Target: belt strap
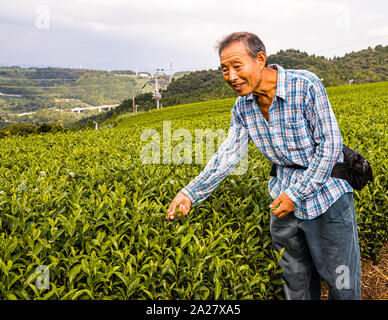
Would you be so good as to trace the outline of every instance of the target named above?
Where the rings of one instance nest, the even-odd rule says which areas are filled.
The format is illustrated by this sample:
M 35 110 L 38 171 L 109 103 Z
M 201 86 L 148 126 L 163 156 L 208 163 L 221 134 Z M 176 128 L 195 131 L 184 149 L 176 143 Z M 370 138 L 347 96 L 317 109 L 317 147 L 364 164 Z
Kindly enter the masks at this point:
M 336 163 L 333 168 L 330 176 L 336 178 L 348 180 L 350 178 L 349 175 L 349 163 L 345 162 L 343 163 Z M 308 168 L 298 165 L 291 165 L 289 166 L 285 166 L 283 167 L 298 169 L 306 170 Z M 271 176 L 275 177 L 276 175 L 276 167 L 277 165 L 273 163 L 271 168 L 270 175 Z

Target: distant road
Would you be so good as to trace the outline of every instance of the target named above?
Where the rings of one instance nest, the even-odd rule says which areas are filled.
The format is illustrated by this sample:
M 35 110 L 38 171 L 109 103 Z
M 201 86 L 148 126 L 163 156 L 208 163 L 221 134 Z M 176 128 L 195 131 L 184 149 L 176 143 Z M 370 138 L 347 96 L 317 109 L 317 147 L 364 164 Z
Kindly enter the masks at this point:
M 4 96 L 15 97 L 21 97 L 21 95 L 9 94 L 4 94 L 0 92 L 0 96 Z
M 84 108 L 77 107 L 70 109 L 66 109 L 69 110 L 72 112 L 80 113 L 81 112 L 87 110 L 94 110 L 98 109 L 100 113 L 103 110 L 109 110 L 113 108 L 115 108 L 120 104 L 115 104 L 113 105 L 103 105 L 99 106 L 83 107 Z

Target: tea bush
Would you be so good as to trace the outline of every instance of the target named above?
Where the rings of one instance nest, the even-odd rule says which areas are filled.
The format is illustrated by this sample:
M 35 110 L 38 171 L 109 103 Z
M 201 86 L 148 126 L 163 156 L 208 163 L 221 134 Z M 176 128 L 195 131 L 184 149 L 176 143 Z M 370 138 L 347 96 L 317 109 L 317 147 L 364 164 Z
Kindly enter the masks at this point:
M 148 143 L 139 139 L 144 128 L 156 129 L 163 139 L 163 121 L 171 121 L 171 132 L 184 127 L 193 133 L 195 129 L 229 129 L 231 111 L 235 98 L 166 108 L 138 114 L 119 116 L 119 126 L 109 129 L 39 135 L 6 137 L 0 140 L 0 299 L 280 299 L 282 295 L 279 264 L 280 256 L 272 251 L 269 229 L 269 196 L 267 192 L 270 164 L 250 143 L 248 169 L 244 175 L 231 175 L 204 201 L 193 207 L 187 216 L 171 221 L 165 219 L 168 206 L 175 194 L 200 172 L 206 164 L 163 164 L 163 146 L 160 151 L 160 164 L 143 164 L 140 160 L 140 150 Z M 386 127 L 388 96 L 388 82 L 371 84 L 328 88 L 329 97 L 339 123 L 344 143 L 362 153 L 372 163 L 376 182 L 367 186 L 361 192 L 355 191 L 355 199 L 362 257 L 378 260 L 380 250 L 387 240 L 387 134 Z M 46 266 L 49 271 L 49 288 L 39 287 L 38 266 Z M 180 143 L 175 140 L 173 147 Z

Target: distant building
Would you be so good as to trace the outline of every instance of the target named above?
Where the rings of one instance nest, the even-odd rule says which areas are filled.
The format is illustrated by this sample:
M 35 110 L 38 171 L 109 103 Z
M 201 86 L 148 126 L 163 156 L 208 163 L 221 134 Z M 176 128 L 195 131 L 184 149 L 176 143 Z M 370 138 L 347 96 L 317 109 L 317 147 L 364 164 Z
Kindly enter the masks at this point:
M 146 73 L 137 73 L 136 76 L 136 78 L 144 78 L 149 79 L 151 78 L 150 74 Z

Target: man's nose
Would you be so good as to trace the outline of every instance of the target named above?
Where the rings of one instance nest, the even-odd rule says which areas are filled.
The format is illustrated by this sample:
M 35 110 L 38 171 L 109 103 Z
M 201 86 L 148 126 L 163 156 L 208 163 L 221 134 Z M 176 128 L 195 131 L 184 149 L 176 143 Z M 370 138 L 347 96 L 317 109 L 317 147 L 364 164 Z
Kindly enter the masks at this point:
M 230 82 L 234 82 L 238 77 L 236 71 L 232 69 L 229 71 L 229 80 Z

